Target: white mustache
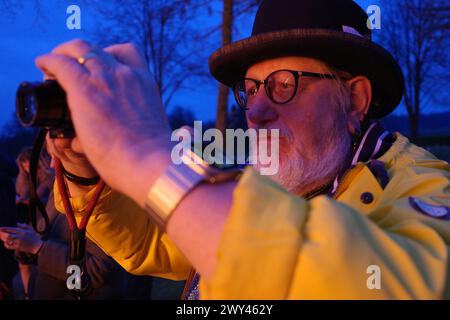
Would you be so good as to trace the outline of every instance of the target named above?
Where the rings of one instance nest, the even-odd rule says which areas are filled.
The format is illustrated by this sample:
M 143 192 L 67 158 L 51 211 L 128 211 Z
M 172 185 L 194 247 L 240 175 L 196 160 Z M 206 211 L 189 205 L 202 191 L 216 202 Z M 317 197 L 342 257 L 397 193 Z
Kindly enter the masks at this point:
M 282 129 L 278 128 L 255 128 L 257 131 L 257 140 L 266 140 L 272 139 L 271 130 L 278 130 L 279 134 L 279 137 L 280 141 L 291 143 L 293 140 L 293 136 L 290 130 L 285 128 Z M 267 130 L 267 134 L 263 135 L 260 134 L 260 129 L 264 129 Z

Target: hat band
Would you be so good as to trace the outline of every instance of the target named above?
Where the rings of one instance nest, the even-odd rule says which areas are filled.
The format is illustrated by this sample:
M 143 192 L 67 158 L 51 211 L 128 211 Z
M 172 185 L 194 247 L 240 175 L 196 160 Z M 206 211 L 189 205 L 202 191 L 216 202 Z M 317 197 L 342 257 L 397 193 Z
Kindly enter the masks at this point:
M 361 37 L 365 38 L 364 37 L 360 32 L 355 29 L 355 28 L 344 25 L 343 24 L 342 28 L 345 33 L 347 33 L 351 34 Z

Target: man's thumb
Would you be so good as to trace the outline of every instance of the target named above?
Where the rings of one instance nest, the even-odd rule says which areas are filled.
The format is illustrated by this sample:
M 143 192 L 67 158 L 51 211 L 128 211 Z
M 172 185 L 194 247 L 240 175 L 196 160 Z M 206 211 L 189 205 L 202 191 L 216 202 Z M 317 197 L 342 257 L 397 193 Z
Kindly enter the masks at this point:
M 88 70 L 86 69 L 75 60 L 67 56 L 59 54 L 47 54 L 37 57 L 35 61 L 37 67 L 50 77 L 56 79 L 63 89 L 67 90 L 72 87 L 78 86 L 84 82 L 89 74 Z

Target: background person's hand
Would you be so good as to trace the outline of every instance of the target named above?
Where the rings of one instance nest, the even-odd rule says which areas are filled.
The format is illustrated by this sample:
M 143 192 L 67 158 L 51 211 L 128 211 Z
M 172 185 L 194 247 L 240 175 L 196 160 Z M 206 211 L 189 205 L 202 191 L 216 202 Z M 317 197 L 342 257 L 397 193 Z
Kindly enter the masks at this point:
M 48 54 L 37 58 L 36 63 L 41 70 L 56 79 L 65 90 L 79 144 L 76 139 L 70 145 L 71 149 L 79 153 L 84 152 L 89 160 L 105 181 L 113 187 L 133 197 L 142 204 L 141 196 L 137 196 L 130 190 L 136 186 L 142 186 L 142 181 L 136 182 L 142 178 L 142 164 L 152 162 L 155 174 L 162 171 L 170 159 L 170 130 L 156 84 L 149 72 L 145 60 L 133 45 L 129 44 L 112 46 L 103 50 L 96 48 L 81 40 L 74 40 L 61 45 Z M 84 65 L 80 65 L 76 59 L 89 52 L 94 52 L 97 56 L 86 61 Z
M 55 139 L 50 138 L 48 133 L 47 135 L 46 140 L 46 145 L 48 153 L 53 157 L 56 157 L 60 159 L 65 169 L 70 172 L 74 174 L 82 177 L 89 178 L 93 177 L 97 175 L 96 171 L 89 161 L 86 156 L 81 150 L 79 146 L 79 142 L 78 138 L 70 139 L 61 138 Z
M 59 158 L 65 170 L 80 177 L 89 178 L 97 176 L 98 174 L 85 155 L 81 150 L 79 146 L 79 141 L 77 137 L 70 139 L 61 138 L 55 139 L 50 138 L 47 133 L 46 142 L 47 150 L 51 157 L 50 167 L 55 168 L 55 157 Z M 74 197 L 81 196 L 96 186 L 85 186 L 79 185 L 66 179 L 66 184 L 69 190 L 70 197 Z
M 43 243 L 39 235 L 28 225 L 20 223 L 16 225 L 19 227 L 0 227 L 0 238 L 4 243 L 5 248 L 12 250 L 16 250 L 27 253 L 36 254 L 39 250 Z

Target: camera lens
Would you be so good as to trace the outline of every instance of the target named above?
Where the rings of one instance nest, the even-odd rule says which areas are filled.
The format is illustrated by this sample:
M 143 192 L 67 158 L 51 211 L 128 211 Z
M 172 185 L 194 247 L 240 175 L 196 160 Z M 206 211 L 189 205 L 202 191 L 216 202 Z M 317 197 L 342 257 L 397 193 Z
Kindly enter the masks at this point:
M 24 82 L 19 85 L 16 96 L 16 110 L 17 116 L 21 124 L 26 127 L 66 128 L 71 126 L 70 114 L 66 100 L 66 95 L 64 91 L 55 80 L 48 80 L 43 82 Z
M 25 96 L 25 101 L 23 111 L 23 115 L 22 113 L 21 117 L 25 123 L 31 123 L 35 117 L 37 112 L 36 99 L 34 94 L 29 94 Z

